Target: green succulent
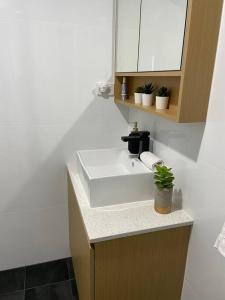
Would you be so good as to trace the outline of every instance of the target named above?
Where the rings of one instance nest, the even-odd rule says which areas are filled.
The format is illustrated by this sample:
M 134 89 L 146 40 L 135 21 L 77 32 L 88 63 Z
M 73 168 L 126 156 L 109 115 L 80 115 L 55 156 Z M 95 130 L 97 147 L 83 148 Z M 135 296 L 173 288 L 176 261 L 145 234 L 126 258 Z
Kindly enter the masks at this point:
M 165 166 L 157 165 L 154 174 L 154 178 L 156 186 L 160 189 L 169 189 L 173 187 L 174 186 L 173 182 L 175 178 L 174 177 L 173 173 L 171 171 L 172 169 Z
M 169 97 L 170 96 L 170 92 L 167 87 L 164 87 L 164 86 L 160 88 L 157 92 L 157 96 L 162 97 Z
M 147 84 L 144 86 L 144 93 L 147 94 L 152 94 L 155 90 L 155 88 L 153 84 L 151 83 Z
M 145 89 L 144 86 L 140 86 L 136 88 L 135 93 L 144 93 Z

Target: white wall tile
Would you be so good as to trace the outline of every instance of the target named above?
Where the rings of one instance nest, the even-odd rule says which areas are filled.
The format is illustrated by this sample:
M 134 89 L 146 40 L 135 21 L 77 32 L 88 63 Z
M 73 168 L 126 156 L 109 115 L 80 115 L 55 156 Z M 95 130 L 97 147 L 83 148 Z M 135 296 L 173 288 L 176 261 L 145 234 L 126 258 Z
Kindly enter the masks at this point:
M 9 236 L 7 243 L 0 247 L 0 270 L 11 267 L 64 257 L 68 255 L 68 240 L 65 207 L 67 203 L 65 163 L 74 156 L 77 149 L 109 147 L 121 146 L 120 136 L 127 132 L 128 111 L 125 109 L 121 112 L 111 99 L 105 100 L 94 95 L 95 83 L 104 80 L 112 81 L 112 16 L 113 0 L 9 0 L 0 0 L 0 154 L 0 224 L 0 244 Z M 23 234 L 25 226 L 27 235 Z
M 25 264 L 25 260 L 24 251 L 25 247 L 24 243 L 26 235 L 25 234 L 25 230 L 24 225 L 23 218 L 20 214 L 12 213 L 4 214 L 0 213 L 0 270 L 10 269 L 22 266 Z
M 45 209 L 40 210 L 36 209 L 31 211 L 11 213 L 0 213 L 0 270 L 8 269 L 52 260 L 70 256 L 68 227 L 68 212 L 67 205 L 63 206 L 60 205 Z
M 24 257 L 25 255 L 25 264 L 28 265 L 52 260 L 70 256 L 69 244 L 68 223 L 68 211 L 67 206 L 55 206 L 55 207 L 43 210 L 37 210 L 23 213 L 24 219 L 24 224 L 30 224 L 26 228 L 26 236 L 24 244 L 25 246 Z

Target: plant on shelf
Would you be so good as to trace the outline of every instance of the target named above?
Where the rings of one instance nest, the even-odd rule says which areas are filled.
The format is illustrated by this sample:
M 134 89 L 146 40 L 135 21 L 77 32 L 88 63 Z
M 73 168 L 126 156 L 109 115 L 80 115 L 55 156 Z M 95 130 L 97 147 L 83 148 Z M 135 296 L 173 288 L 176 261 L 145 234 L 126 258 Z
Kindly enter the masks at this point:
M 134 95 L 135 104 L 141 104 L 142 102 L 142 96 L 144 92 L 144 86 L 140 86 L 136 88 Z
M 173 193 L 174 179 L 175 179 L 173 174 L 171 171 L 172 169 L 165 166 L 159 165 L 157 165 L 154 173 L 155 187 L 154 201 L 155 201 L 154 205 L 156 211 L 162 214 L 167 214 L 171 212 L 172 206 L 172 197 Z
M 136 88 L 135 93 L 140 93 L 138 94 L 142 93 L 140 94 L 144 93 L 145 89 L 144 86 L 140 86 Z
M 169 97 L 170 93 L 168 89 L 169 88 L 162 86 L 164 87 L 162 87 L 158 90 L 157 95 L 160 97 Z
M 153 84 L 151 83 L 144 85 L 144 92 L 142 96 L 142 105 L 145 106 L 151 106 L 153 103 L 153 93 L 155 90 L 155 88 Z
M 144 93 L 147 94 L 152 94 L 156 89 L 152 83 L 148 83 L 150 84 L 145 84 L 144 89 Z
M 168 107 L 170 92 L 168 88 L 163 86 L 162 87 L 158 89 L 156 97 L 156 109 L 167 109 Z

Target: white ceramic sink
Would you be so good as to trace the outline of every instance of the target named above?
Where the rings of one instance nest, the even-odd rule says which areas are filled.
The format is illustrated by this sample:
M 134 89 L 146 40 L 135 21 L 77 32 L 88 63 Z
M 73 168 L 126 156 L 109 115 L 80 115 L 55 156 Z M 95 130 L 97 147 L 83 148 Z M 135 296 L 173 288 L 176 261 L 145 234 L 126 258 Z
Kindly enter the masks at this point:
M 126 149 L 102 149 L 100 150 L 88 150 L 78 151 L 78 167 L 80 179 L 83 185 L 86 194 L 89 200 L 91 207 L 97 207 L 132 202 L 150 199 L 153 197 L 153 174 L 138 158 L 132 157 Z

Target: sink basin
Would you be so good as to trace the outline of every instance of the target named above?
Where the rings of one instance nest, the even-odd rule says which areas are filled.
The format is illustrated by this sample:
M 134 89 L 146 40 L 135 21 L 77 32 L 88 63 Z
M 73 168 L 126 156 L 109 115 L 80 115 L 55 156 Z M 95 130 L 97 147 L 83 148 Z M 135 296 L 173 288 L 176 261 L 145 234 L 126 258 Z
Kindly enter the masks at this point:
M 125 149 L 103 149 L 99 150 L 83 150 L 77 152 L 78 158 L 78 170 L 80 178 L 91 207 L 96 207 L 119 204 L 144 200 L 152 199 L 153 195 L 153 174 L 138 158 L 133 156 Z

